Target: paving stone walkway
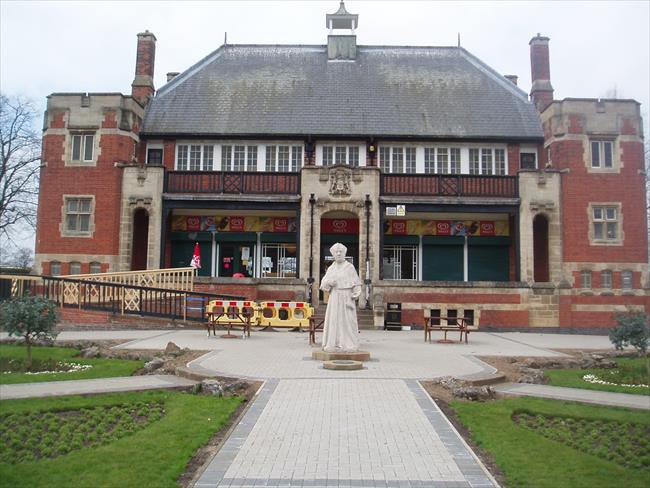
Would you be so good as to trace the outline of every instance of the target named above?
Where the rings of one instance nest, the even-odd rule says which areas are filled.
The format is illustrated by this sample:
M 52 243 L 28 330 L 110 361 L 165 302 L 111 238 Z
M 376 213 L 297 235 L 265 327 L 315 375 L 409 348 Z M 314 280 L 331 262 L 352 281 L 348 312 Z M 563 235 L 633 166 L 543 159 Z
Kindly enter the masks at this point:
M 46 397 L 85 394 L 92 394 L 172 388 L 186 387 L 194 385 L 196 381 L 171 375 L 147 375 L 143 376 L 120 377 L 82 380 L 74 380 L 6 385 L 0 385 L 0 400 L 36 397 Z
M 438 408 L 415 380 L 387 379 L 383 380 L 343 379 L 284 379 L 268 380 L 250 409 L 195 485 L 199 488 L 218 487 L 383 487 L 492 487 L 497 485 Z
M 519 384 L 510 383 L 493 386 L 495 390 L 502 393 L 519 396 L 528 396 L 580 402 L 646 410 L 650 410 L 650 396 L 582 389 L 533 384 Z

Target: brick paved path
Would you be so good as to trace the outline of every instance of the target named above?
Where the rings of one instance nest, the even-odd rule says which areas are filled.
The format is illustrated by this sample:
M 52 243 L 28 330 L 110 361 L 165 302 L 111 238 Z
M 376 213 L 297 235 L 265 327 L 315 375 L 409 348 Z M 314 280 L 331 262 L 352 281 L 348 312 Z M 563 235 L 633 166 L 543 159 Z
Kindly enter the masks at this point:
M 196 484 L 196 488 L 219 487 L 428 487 L 491 487 L 496 485 L 441 412 L 415 380 L 388 379 L 284 379 L 268 381 L 245 416 Z

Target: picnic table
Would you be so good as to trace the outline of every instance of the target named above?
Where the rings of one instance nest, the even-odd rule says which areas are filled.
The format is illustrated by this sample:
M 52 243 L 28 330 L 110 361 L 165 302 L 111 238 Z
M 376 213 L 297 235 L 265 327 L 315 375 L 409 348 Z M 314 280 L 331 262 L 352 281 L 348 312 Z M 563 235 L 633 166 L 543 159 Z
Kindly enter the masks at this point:
M 214 336 L 216 336 L 216 326 L 219 325 L 227 329 L 227 334 L 220 336 L 223 338 L 237 338 L 237 335 L 231 334 L 231 330 L 236 327 L 241 327 L 242 331 L 242 337 L 250 336 L 251 320 L 252 314 L 244 312 L 238 312 L 236 313 L 225 309 L 220 312 L 207 312 L 206 314 L 207 320 L 205 324 L 209 338 L 211 330 Z
M 472 319 L 467 317 L 449 316 L 424 317 L 424 338 L 425 342 L 431 342 L 431 331 L 444 331 L 444 338 L 436 341 L 440 343 L 453 343 L 454 341 L 447 339 L 447 332 L 458 332 L 460 335 L 459 343 L 463 341 L 463 335 L 467 345 L 468 341 L 468 336 L 470 331 L 469 327 L 472 322 Z

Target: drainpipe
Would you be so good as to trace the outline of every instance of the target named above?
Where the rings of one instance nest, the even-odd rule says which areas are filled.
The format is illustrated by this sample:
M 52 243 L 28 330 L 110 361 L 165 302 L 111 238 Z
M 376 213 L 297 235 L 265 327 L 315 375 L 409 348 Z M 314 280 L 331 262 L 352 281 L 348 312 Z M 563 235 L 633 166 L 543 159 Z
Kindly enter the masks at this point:
M 366 218 L 366 270 L 364 284 L 365 282 L 366 300 L 365 309 L 370 311 L 371 307 L 370 303 L 371 291 L 370 263 L 369 252 L 370 247 L 369 242 L 369 236 L 370 213 L 372 202 L 371 202 L 369 194 L 366 194 L 365 204 Z
M 314 206 L 316 202 L 315 195 L 314 193 L 311 193 L 309 200 L 310 208 L 310 246 L 309 269 L 309 275 L 307 280 L 308 286 L 308 301 L 310 305 L 313 305 L 313 285 L 314 281 L 313 272 L 313 235 L 314 213 Z

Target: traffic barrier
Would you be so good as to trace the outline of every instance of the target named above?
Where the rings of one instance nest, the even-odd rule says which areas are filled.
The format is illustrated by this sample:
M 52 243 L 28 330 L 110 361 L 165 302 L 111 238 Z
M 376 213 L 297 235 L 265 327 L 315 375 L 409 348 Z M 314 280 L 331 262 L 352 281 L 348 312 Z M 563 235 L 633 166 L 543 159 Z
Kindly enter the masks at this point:
M 265 301 L 260 303 L 260 309 L 258 315 L 258 325 L 265 327 L 309 327 L 309 319 L 314 313 L 314 309 L 306 302 Z
M 254 326 L 258 324 L 259 318 L 258 313 L 259 305 L 253 301 L 212 300 L 207 304 L 206 311 L 208 320 L 220 324 L 231 324 L 238 321 L 245 322 L 247 318 L 250 318 L 250 324 Z

